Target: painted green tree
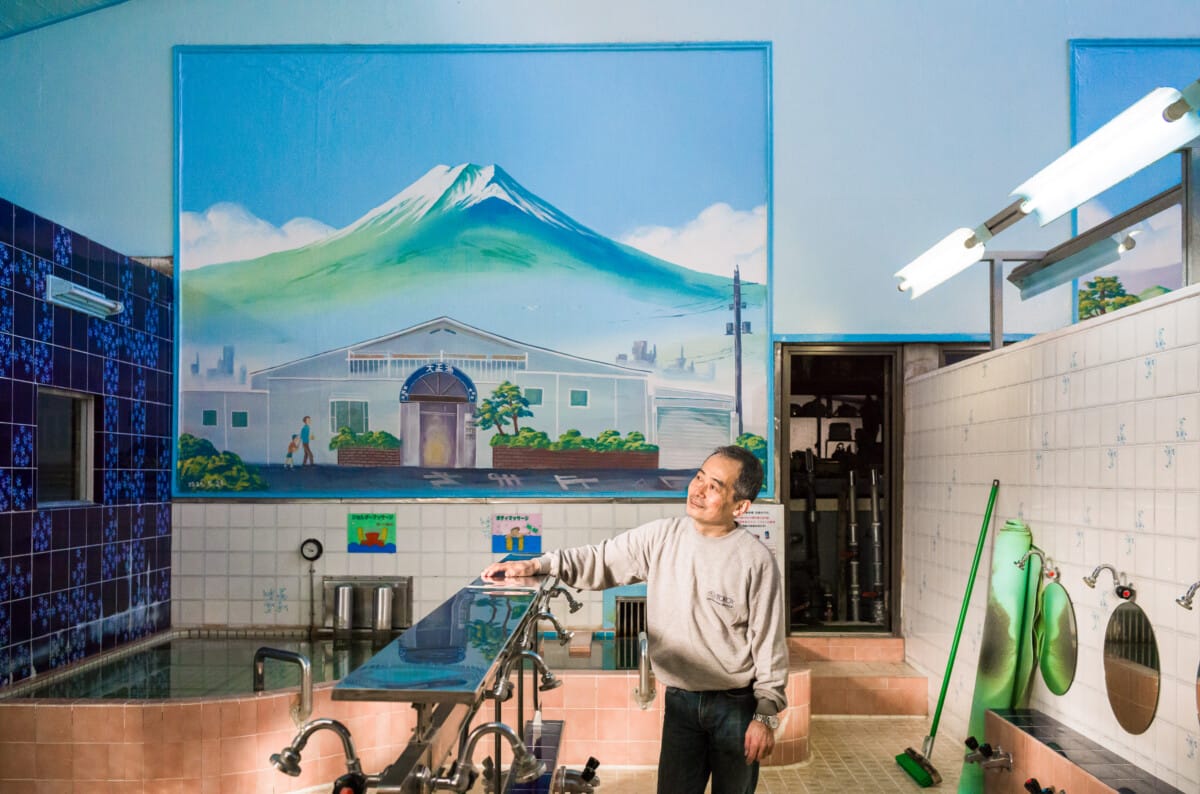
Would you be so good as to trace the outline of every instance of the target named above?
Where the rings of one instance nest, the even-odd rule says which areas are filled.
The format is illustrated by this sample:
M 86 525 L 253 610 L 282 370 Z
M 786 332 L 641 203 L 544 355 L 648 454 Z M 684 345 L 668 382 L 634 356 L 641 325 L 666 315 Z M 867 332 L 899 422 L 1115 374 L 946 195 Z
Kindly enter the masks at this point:
M 767 461 L 767 442 L 762 436 L 751 433 L 743 433 L 737 437 L 735 444 L 746 449 L 754 454 L 758 458 L 765 469 Z
M 528 399 L 524 397 L 519 387 L 506 379 L 495 389 L 489 397 L 481 400 L 477 406 L 475 414 L 479 428 L 484 430 L 494 428 L 502 436 L 506 435 L 505 428 L 511 420 L 514 434 L 519 434 L 521 430 L 519 423 L 520 418 L 534 416 L 529 407 Z
M 1080 320 L 1102 315 L 1139 302 L 1139 297 L 1127 294 L 1118 276 L 1101 276 L 1085 283 L 1085 288 L 1079 291 L 1078 316 Z

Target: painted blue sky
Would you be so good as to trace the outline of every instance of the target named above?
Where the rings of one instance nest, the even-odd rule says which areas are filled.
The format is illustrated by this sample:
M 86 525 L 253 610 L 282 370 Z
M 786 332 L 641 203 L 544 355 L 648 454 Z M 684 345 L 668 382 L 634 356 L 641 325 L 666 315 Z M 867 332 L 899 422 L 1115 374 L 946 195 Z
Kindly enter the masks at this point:
M 767 203 L 768 49 L 755 46 L 731 48 L 450 49 L 392 48 L 182 48 L 179 55 L 180 211 L 201 212 L 219 202 L 235 202 L 274 225 L 305 216 L 339 228 L 391 197 L 438 164 L 498 163 L 526 187 L 583 223 L 612 238 L 649 224 L 678 225 L 719 201 L 744 211 Z

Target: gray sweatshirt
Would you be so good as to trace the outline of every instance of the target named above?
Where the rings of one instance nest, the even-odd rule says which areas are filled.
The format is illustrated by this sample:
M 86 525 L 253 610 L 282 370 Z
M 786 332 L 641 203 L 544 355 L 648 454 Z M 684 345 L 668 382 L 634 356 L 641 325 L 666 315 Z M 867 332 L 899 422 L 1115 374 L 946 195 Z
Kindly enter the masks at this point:
M 691 691 L 722 690 L 753 686 L 759 714 L 775 714 L 785 707 L 788 658 L 781 605 L 781 584 L 778 568 L 770 551 L 748 531 L 738 528 L 718 539 L 700 534 L 689 517 L 656 520 L 598 544 L 553 552 L 539 557 L 542 572 L 557 576 L 566 583 L 586 589 L 601 589 L 643 581 L 647 582 L 647 626 L 650 654 L 655 675 L 666 685 Z

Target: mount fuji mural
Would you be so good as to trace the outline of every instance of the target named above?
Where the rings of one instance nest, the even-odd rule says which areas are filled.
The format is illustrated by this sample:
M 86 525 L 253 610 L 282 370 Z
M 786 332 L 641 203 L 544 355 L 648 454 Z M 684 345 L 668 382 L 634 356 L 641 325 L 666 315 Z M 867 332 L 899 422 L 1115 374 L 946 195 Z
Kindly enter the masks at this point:
M 770 198 L 770 44 L 733 42 L 591 47 L 451 47 L 179 48 L 176 64 L 178 159 L 176 495 L 303 497 L 503 497 L 677 495 L 713 447 L 738 442 L 768 463 L 772 405 L 768 298 Z
M 442 314 L 471 319 L 473 324 L 513 338 L 608 361 L 638 338 L 654 340 L 660 350 L 716 361 L 732 344 L 723 338 L 735 261 L 724 279 L 660 260 L 598 234 L 522 186 L 498 165 L 435 166 L 420 179 L 351 224 L 310 245 L 249 260 L 210 265 L 188 273 L 182 287 L 184 363 L 197 352 L 203 359 L 235 341 L 240 361 L 253 370 L 377 336 Z M 743 283 L 744 314 L 763 328 L 765 285 Z

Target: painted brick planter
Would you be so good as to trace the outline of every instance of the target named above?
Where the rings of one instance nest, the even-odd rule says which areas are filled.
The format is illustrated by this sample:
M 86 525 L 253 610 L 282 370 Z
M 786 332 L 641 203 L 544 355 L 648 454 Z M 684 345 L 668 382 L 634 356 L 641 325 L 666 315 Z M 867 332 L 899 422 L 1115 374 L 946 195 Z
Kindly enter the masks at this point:
M 492 448 L 492 467 L 501 469 L 658 469 L 659 451 L 648 452 L 620 451 L 597 452 L 590 450 L 553 450 L 522 447 L 510 447 L 498 446 Z
M 337 459 L 338 465 L 382 467 L 398 467 L 402 465 L 402 448 L 385 449 L 370 447 L 352 447 L 338 447 L 337 452 Z

